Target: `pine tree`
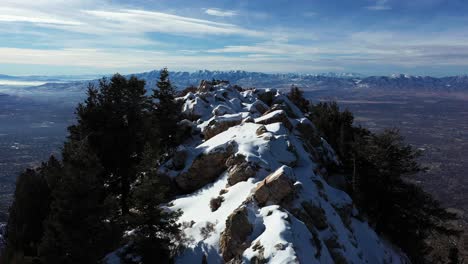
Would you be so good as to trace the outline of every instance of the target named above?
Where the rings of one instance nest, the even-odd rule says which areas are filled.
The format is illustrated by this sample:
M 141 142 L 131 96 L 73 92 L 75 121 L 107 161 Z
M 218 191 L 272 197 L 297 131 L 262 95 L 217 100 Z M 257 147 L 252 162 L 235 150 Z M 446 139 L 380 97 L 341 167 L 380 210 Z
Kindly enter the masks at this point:
M 86 139 L 92 149 L 99 159 L 104 171 L 101 175 L 111 191 L 120 196 L 120 201 L 122 214 L 128 214 L 128 199 L 131 183 L 135 178 L 135 167 L 140 160 L 145 142 L 150 135 L 147 131 L 147 118 L 149 107 L 149 98 L 145 96 L 145 82 L 134 77 L 128 79 L 116 73 L 110 80 L 102 79 L 99 84 L 99 90 L 91 85 L 88 90 L 88 96 L 84 104 L 80 104 L 77 109 L 77 124 L 69 128 L 70 135 L 68 139 L 80 141 Z
M 125 263 L 170 263 L 174 252 L 178 245 L 180 234 L 180 225 L 176 222 L 180 214 L 179 212 L 172 212 L 164 210 L 160 205 L 167 199 L 168 187 L 161 183 L 161 179 L 158 174 L 156 165 L 158 160 L 153 151 L 148 147 L 145 152 L 144 158 L 139 167 L 139 177 L 132 193 L 132 211 L 129 217 L 129 228 L 133 229 L 128 246 L 121 256 Z M 139 260 L 135 261 L 136 256 Z
M 7 227 L 7 245 L 4 258 L 6 263 L 19 263 L 24 261 L 24 258 L 34 258 L 38 257 L 38 248 L 44 232 L 43 227 L 43 223 L 49 212 L 49 208 L 51 200 L 51 191 L 54 186 L 54 183 L 59 176 L 62 168 L 60 162 L 55 157 L 51 156 L 47 162 L 43 163 L 36 169 L 28 169 L 19 175 L 17 180 L 14 201 L 10 209 L 10 215 Z
M 157 84 L 157 89 L 153 89 L 153 98 L 157 100 L 154 105 L 154 122 L 159 127 L 155 133 L 159 143 L 153 144 L 159 146 L 161 153 L 169 153 L 179 142 L 178 123 L 181 119 L 181 106 L 175 99 L 176 91 L 169 79 L 169 73 L 166 67 L 160 71 L 160 78 Z
M 53 200 L 50 213 L 45 223 L 45 233 L 40 248 L 40 255 L 43 262 L 52 264 L 59 263 L 97 263 L 118 244 L 121 234 L 116 222 L 112 217 L 116 208 L 111 196 L 106 195 L 104 184 L 100 175 L 104 171 L 97 158 L 86 141 L 73 141 L 65 144 L 63 152 L 64 167 L 62 176 L 57 182 L 52 194 Z
M 335 102 L 322 102 L 318 104 L 311 106 L 308 116 L 321 133 L 322 135 L 337 153 L 344 166 L 348 168 L 352 167 L 352 161 L 350 153 L 352 149 L 351 146 L 355 140 L 355 134 L 362 132 L 360 129 L 353 126 L 354 118 L 353 114 L 349 110 L 340 111 L 338 104 Z
M 309 110 L 310 104 L 309 100 L 305 99 L 303 93 L 303 91 L 296 86 L 292 85 L 294 86 L 291 86 L 290 90 L 287 96 L 303 113 L 307 113 Z
M 430 234 L 435 233 L 441 236 L 456 235 L 456 231 L 446 228 L 446 221 L 457 219 L 455 215 L 449 213 L 435 200 L 418 186 L 411 183 L 406 178 L 422 170 L 417 161 L 420 153 L 411 146 L 404 143 L 403 139 L 397 130 L 387 130 L 378 134 L 372 134 L 365 139 L 365 143 L 360 145 L 361 149 L 357 158 L 358 162 L 357 169 L 359 176 L 359 197 L 358 204 L 368 216 L 370 220 L 375 226 L 377 232 L 385 234 L 392 242 L 401 247 L 414 263 L 427 263 L 426 257 L 429 252 L 430 248 L 426 241 Z

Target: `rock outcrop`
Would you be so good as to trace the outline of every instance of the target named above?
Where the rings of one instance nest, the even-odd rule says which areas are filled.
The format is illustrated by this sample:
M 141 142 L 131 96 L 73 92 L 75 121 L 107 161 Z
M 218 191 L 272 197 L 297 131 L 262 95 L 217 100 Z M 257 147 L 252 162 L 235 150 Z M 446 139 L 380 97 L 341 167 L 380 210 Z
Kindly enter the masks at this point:
M 229 168 L 228 173 L 228 182 L 230 186 L 234 185 L 239 182 L 244 181 L 256 175 L 257 167 L 249 162 L 244 161 L 240 163 L 233 166 Z
M 266 125 L 275 123 L 279 122 L 284 124 L 284 126 L 288 128 L 290 130 L 292 129 L 292 125 L 288 118 L 287 113 L 283 110 L 275 110 L 275 111 L 268 113 L 267 113 L 260 117 L 256 119 L 255 118 L 255 123 Z
M 379 237 L 359 215 L 350 197 L 344 192 L 329 185 L 325 179 L 327 174 L 324 164 L 339 164 L 336 154 L 327 142 L 319 136 L 314 126 L 288 98 L 276 90 L 239 89 L 222 82 L 203 82 L 199 88 L 178 99 L 183 103 L 183 112 L 191 117 L 187 124 L 193 136 L 189 139 L 175 156 L 160 168 L 162 174 L 173 180 L 185 194 L 172 201 L 167 209 L 183 211 L 179 219 L 183 227 L 183 232 L 189 242 L 186 250 L 176 257 L 176 263 L 180 264 L 198 262 L 202 260 L 206 263 L 359 263 L 394 264 L 407 263 L 407 258 L 387 242 Z M 198 136 L 200 130 L 203 136 Z
M 258 184 L 254 192 L 254 197 L 259 205 L 272 204 L 279 204 L 287 197 L 292 195 L 294 189 L 291 177 L 293 173 L 291 168 L 285 166 L 281 166 L 278 170 L 271 174 Z
M 248 236 L 253 232 L 253 228 L 248 219 L 248 213 L 246 207 L 242 207 L 237 209 L 227 218 L 226 223 L 226 228 L 222 233 L 220 239 L 220 250 L 224 260 L 226 262 L 231 260 L 242 255 L 242 253 L 249 245 L 246 240 Z
M 233 115 L 235 116 L 231 116 L 228 118 L 224 118 L 214 119 L 210 121 L 208 125 L 204 128 L 203 133 L 205 139 L 209 139 L 228 129 L 233 126 L 240 124 L 242 121 L 242 116 L 238 115 Z
M 233 147 L 207 154 L 202 154 L 195 158 L 191 166 L 187 171 L 182 173 L 174 179 L 178 186 L 182 191 L 187 192 L 194 191 L 211 182 L 218 178 L 221 173 L 227 169 L 225 164 L 227 159 L 232 153 L 232 148 Z

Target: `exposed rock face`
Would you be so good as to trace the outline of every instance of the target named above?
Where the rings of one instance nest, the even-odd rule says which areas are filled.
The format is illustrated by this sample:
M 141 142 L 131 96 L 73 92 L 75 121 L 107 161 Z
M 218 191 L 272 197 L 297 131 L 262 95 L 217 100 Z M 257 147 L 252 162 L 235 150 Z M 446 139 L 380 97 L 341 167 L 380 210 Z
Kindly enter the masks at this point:
M 303 122 L 305 123 L 298 123 L 296 127 L 297 131 L 301 133 L 304 143 L 308 144 L 310 148 L 319 147 L 321 143 L 321 140 L 316 129 L 313 126 L 313 125 L 307 122 Z
M 211 82 L 206 80 L 202 80 L 198 89 L 201 92 L 210 92 L 208 91 L 212 90 L 213 86 Z
M 248 236 L 253 232 L 253 228 L 248 219 L 248 213 L 246 207 L 242 207 L 237 209 L 227 218 L 226 223 L 226 229 L 222 232 L 220 240 L 220 248 L 224 261 L 229 261 L 241 255 L 242 253 L 249 245 L 246 240 Z
M 221 116 L 227 114 L 233 114 L 233 113 L 232 109 L 224 105 L 219 105 L 219 106 L 213 109 L 212 114 L 216 116 Z
M 259 99 L 267 105 L 271 106 L 275 98 L 276 93 L 277 95 L 277 91 L 276 89 L 273 89 L 269 90 L 256 90 L 257 95 L 258 99 Z
M 208 183 L 209 183 L 218 178 L 221 173 L 227 169 L 225 164 L 226 160 L 232 153 L 232 149 L 229 148 L 225 150 L 207 154 L 202 154 L 195 159 L 192 164 L 190 168 L 185 172 L 176 177 L 175 180 L 179 188 L 185 192 L 188 192 L 196 190 Z
M 263 116 L 256 119 L 255 118 L 255 123 L 261 124 L 265 125 L 279 122 L 283 123 L 290 131 L 292 129 L 292 125 L 288 118 L 287 113 L 283 110 L 276 110 L 274 111 L 264 115 Z
M 300 218 L 308 225 L 309 229 L 313 228 L 314 227 L 318 229 L 318 230 L 322 230 L 328 227 L 328 225 L 324 210 L 321 208 L 309 202 L 302 202 L 301 206 L 302 204 L 303 211 Z
M 268 132 L 265 126 L 263 125 L 259 127 L 256 131 L 256 135 L 259 136 L 267 132 Z
M 258 100 L 256 101 L 252 104 L 252 108 L 259 112 L 261 114 L 263 114 L 269 110 L 269 107 L 262 101 Z
M 265 178 L 262 182 L 258 184 L 254 192 L 254 198 L 260 205 L 264 205 L 268 203 L 277 204 L 281 203 L 284 199 L 293 193 L 294 189 L 293 184 L 291 179 L 292 169 L 286 166 L 282 166 L 276 171 Z
M 251 177 L 254 177 L 258 169 L 258 165 L 251 162 L 247 162 L 245 156 L 241 155 L 233 155 L 226 160 L 226 165 L 228 168 L 228 178 L 227 180 L 229 185 L 232 186 L 241 181 L 245 181 Z
M 231 127 L 240 124 L 243 120 L 239 118 L 234 118 L 232 119 L 216 120 L 212 120 L 208 125 L 203 131 L 203 134 L 205 139 L 209 139 L 224 131 L 225 131 Z
M 235 165 L 229 168 L 228 173 L 228 182 L 230 186 L 234 185 L 239 182 L 244 181 L 245 181 L 250 178 L 255 176 L 257 170 L 254 165 L 244 161 L 244 162 Z

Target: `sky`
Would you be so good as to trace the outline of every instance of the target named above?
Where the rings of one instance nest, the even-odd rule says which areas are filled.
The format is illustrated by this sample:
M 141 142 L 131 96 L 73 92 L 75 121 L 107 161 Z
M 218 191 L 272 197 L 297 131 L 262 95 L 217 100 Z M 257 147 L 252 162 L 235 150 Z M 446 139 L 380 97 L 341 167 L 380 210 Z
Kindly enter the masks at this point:
M 327 72 L 350 72 L 368 75 L 387 75 L 398 73 L 439 76 L 468 74 L 468 1 L 462 0 L 299 0 L 230 0 L 207 0 L 201 1 L 157 0 L 0 0 L 0 74 L 19 75 L 65 75 L 124 73 L 135 73 L 168 67 L 170 71 L 221 70 L 241 70 L 273 73 L 278 72 L 316 73 Z

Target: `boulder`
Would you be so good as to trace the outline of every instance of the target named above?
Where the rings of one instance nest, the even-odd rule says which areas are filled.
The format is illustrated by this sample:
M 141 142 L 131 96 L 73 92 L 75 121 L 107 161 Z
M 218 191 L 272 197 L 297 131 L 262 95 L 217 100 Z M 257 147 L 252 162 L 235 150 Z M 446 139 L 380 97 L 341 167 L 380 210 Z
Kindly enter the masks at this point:
M 208 92 L 212 90 L 213 86 L 211 82 L 206 80 L 202 80 L 200 84 L 198 89 L 200 93 L 201 92 Z
M 232 186 L 239 182 L 244 181 L 256 175 L 257 167 L 248 162 L 244 161 L 240 163 L 235 165 L 234 165 L 228 169 L 228 184 Z
M 258 184 L 254 192 L 254 197 L 259 205 L 264 205 L 268 203 L 278 204 L 282 201 L 287 197 L 293 194 L 294 188 L 293 183 L 291 179 L 293 172 L 291 168 L 286 166 L 283 166 L 265 178 L 262 182 Z
M 260 89 L 255 91 L 257 94 L 258 99 L 259 99 L 267 105 L 271 106 L 277 94 L 277 90 L 275 89 Z
M 205 140 L 207 140 L 219 134 L 220 133 L 225 131 L 231 127 L 237 125 L 241 124 L 242 120 L 241 118 L 232 118 L 230 119 L 221 119 L 217 120 L 215 119 L 211 121 L 210 122 L 205 128 L 203 131 L 203 133 Z
M 219 105 L 212 110 L 212 114 L 215 116 L 221 116 L 227 114 L 231 114 L 235 113 L 232 109 L 227 106 L 223 105 Z
M 246 159 L 247 158 L 243 155 L 241 154 L 237 154 L 229 157 L 226 161 L 226 166 L 229 167 L 239 164 L 245 161 Z
M 271 112 L 260 117 L 255 119 L 255 123 L 265 125 L 280 122 L 284 124 L 286 128 L 290 130 L 293 128 L 292 124 L 291 124 L 285 111 L 283 110 L 276 110 L 272 112 Z
M 244 206 L 237 209 L 230 215 L 228 217 L 226 221 L 226 226 L 225 230 L 221 233 L 220 242 L 220 250 L 222 255 L 225 262 L 229 261 L 240 256 L 243 252 L 249 245 L 248 241 L 246 241 L 248 237 L 252 232 L 253 228 L 248 219 L 248 210 Z
M 225 164 L 227 159 L 232 153 L 232 147 L 227 147 L 226 149 L 207 154 L 205 153 L 198 156 L 193 162 L 191 166 L 187 171 L 182 173 L 175 178 L 175 182 L 182 191 L 186 192 L 190 192 L 196 190 L 213 181 L 223 172 L 227 169 Z
M 256 135 L 259 136 L 267 132 L 268 132 L 268 131 L 264 125 L 260 126 L 256 131 Z
M 263 101 L 257 100 L 252 104 L 251 112 L 255 112 L 256 111 L 261 114 L 263 114 L 269 110 L 269 108 Z

